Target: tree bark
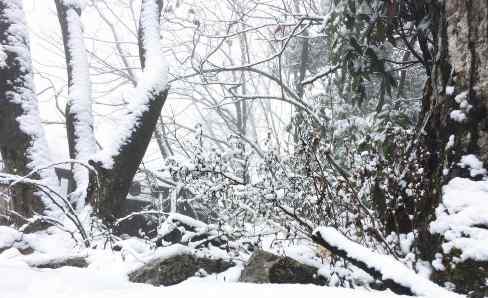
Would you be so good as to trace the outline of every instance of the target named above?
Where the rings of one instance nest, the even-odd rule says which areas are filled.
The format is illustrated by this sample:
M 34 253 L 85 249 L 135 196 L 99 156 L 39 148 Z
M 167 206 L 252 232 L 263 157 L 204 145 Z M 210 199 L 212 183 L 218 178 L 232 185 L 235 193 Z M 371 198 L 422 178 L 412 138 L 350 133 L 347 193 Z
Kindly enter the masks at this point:
M 416 219 L 416 227 L 419 233 L 417 247 L 423 260 L 433 260 L 436 253 L 442 252 L 442 236 L 430 234 L 429 224 L 435 217 L 435 210 L 442 198 L 442 187 L 455 177 L 462 177 L 477 180 L 482 176 L 470 176 L 470 168 L 459 165 L 462 155 L 473 154 L 482 162 L 484 167 L 488 166 L 488 3 L 484 0 L 446 0 L 432 2 L 429 7 L 433 24 L 435 45 L 434 54 L 435 59 L 430 80 L 426 85 L 423 101 L 422 115 L 425 126 L 419 145 L 418 156 L 424 170 L 422 185 L 423 195 L 417 202 L 418 215 Z M 488 277 L 483 265 L 463 266 L 459 264 L 455 270 L 434 274 L 434 279 L 440 282 L 451 281 L 455 283 L 458 290 L 466 293 L 470 290 L 474 290 L 474 297 L 482 291 L 477 285 L 483 284 L 483 280 Z M 455 277 L 460 275 L 465 277 L 459 282 Z M 453 113 L 462 116 L 453 118 Z M 447 92 L 453 88 L 454 92 Z
M 0 0 L 0 138 L 0 148 L 6 172 L 20 176 L 24 176 L 37 167 L 44 166 L 49 163 L 47 143 L 44 138 L 39 115 L 37 99 L 34 90 L 31 58 L 26 24 L 21 0 Z M 41 213 L 45 211 L 46 203 L 32 184 L 18 183 L 12 189 L 12 205 L 14 210 L 23 216 L 30 217 L 36 213 Z M 42 179 L 54 175 L 53 169 L 49 169 L 37 173 L 29 178 Z
M 83 162 L 87 162 L 90 157 L 96 152 L 96 142 L 94 134 L 94 127 L 92 110 L 91 86 L 90 82 L 88 61 L 86 53 L 81 25 L 81 7 L 76 6 L 76 2 L 66 2 L 63 0 L 55 0 L 58 18 L 60 24 L 62 35 L 67 69 L 68 81 L 68 101 L 66 105 L 66 123 L 69 152 L 70 158 Z M 93 188 L 90 183 L 90 174 L 87 168 L 79 164 L 72 164 L 73 179 L 69 180 L 68 192 L 70 193 L 71 200 L 78 207 L 83 207 L 87 201 L 89 201 L 93 194 Z
M 149 91 L 149 101 L 147 110 L 139 116 L 136 124 L 126 142 L 122 144 L 117 155 L 113 157 L 113 166 L 109 169 L 99 165 L 95 165 L 99 170 L 101 185 L 98 207 L 100 214 L 105 221 L 109 223 L 126 214 L 126 198 L 133 178 L 137 171 L 146 151 L 159 118 L 169 90 L 167 88 L 163 90 Z M 145 42 L 147 36 L 156 32 L 147 32 L 151 30 L 156 30 L 159 37 L 159 26 L 156 28 L 148 28 L 142 25 L 143 17 L 154 12 L 145 11 L 151 9 L 156 9 L 158 25 L 163 2 L 155 0 L 143 0 L 141 11 L 141 16 L 138 37 L 140 59 L 143 70 L 147 68 L 146 63 L 150 64 L 159 61 L 148 61 L 152 58 L 146 54 L 151 50 Z

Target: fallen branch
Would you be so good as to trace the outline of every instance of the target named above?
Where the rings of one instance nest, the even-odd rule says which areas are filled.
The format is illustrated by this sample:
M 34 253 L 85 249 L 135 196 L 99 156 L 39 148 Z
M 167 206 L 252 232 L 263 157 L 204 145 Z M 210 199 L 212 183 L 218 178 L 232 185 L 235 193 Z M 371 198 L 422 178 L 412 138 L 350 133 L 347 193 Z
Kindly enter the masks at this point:
M 312 234 L 312 238 L 314 242 L 326 248 L 336 255 L 343 258 L 369 274 L 376 279 L 381 280 L 385 287 L 398 294 L 405 295 L 409 295 L 451 298 L 464 296 L 451 292 L 445 289 L 425 278 L 419 275 L 392 257 L 374 252 L 363 246 L 350 240 L 344 236 L 335 229 L 330 227 L 324 227 L 315 230 Z

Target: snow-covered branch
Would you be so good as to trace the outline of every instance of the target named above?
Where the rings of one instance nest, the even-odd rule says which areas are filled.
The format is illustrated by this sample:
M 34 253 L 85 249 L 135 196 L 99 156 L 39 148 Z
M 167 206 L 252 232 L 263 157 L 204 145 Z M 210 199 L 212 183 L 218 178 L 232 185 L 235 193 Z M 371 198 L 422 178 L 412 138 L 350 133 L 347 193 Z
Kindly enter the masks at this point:
M 315 230 L 312 236 L 315 242 L 325 247 L 333 253 L 344 258 L 356 266 L 362 269 L 377 279 L 381 280 L 386 287 L 399 294 L 415 295 L 433 297 L 463 297 L 463 296 L 450 292 L 416 273 L 392 257 L 374 252 L 365 247 L 350 240 L 344 236 L 335 229 L 330 227 L 323 227 Z
M 127 97 L 132 98 L 127 107 L 127 112 L 116 133 L 111 143 L 93 157 L 93 163 L 102 174 L 102 201 L 99 207 L 104 217 L 112 220 L 123 215 L 125 211 L 124 201 L 129 189 L 132 180 L 143 158 L 152 136 L 168 93 L 167 75 L 168 71 L 166 63 L 162 53 L 160 37 L 160 18 L 162 2 L 155 0 L 142 0 L 138 38 L 139 50 L 142 72 L 136 86 Z
M 160 2 L 156 0 L 146 0 L 142 2 L 139 33 L 139 48 L 141 64 L 143 71 L 139 79 L 136 87 L 129 96 L 133 98 L 130 102 L 127 108 L 128 112 L 111 145 L 97 155 L 96 160 L 102 162 L 105 168 L 113 168 L 115 164 L 115 159 L 120 155 L 124 155 L 123 151 L 128 149 L 130 143 L 134 143 L 135 138 L 142 132 L 143 128 L 147 122 L 151 123 L 147 116 L 155 108 L 154 112 L 158 112 L 158 116 L 166 97 L 164 94 L 167 89 L 167 77 L 168 71 L 167 64 L 163 56 L 160 41 Z

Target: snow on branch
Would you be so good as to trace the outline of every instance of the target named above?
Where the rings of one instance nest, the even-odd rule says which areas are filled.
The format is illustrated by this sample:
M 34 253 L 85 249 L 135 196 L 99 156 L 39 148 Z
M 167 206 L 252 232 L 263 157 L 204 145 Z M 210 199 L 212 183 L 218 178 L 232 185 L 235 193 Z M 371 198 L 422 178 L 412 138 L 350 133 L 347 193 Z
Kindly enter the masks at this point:
M 141 62 L 143 70 L 136 87 L 127 97 L 132 99 L 127 107 L 128 111 L 123 123 L 120 124 L 120 128 L 111 145 L 97 155 L 95 160 L 101 162 L 105 168 L 112 168 L 114 165 L 114 159 L 121 151 L 124 145 L 125 145 L 133 140 L 135 131 L 142 125 L 145 113 L 150 111 L 154 101 L 158 101 L 165 100 L 165 96 L 161 95 L 167 90 L 168 72 L 168 67 L 163 55 L 160 40 L 160 1 L 156 0 L 142 0 L 139 34 L 139 45 Z
M 356 266 L 362 269 L 377 279 L 382 280 L 385 286 L 394 292 L 400 294 L 434 297 L 462 297 L 464 296 L 450 292 L 427 279 L 417 274 L 403 264 L 392 257 L 374 252 L 365 247 L 350 240 L 344 236 L 335 229 L 330 227 L 323 227 L 315 230 L 312 237 L 315 242 L 325 247 L 335 254 L 347 260 Z

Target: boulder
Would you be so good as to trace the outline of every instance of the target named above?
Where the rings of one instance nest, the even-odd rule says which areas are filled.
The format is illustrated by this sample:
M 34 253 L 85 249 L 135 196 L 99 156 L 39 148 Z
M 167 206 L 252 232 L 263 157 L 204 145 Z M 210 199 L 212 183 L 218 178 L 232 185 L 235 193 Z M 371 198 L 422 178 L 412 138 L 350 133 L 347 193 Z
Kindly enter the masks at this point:
M 22 227 L 21 230 L 24 234 L 28 234 L 35 233 L 39 231 L 43 231 L 55 225 L 53 223 L 42 218 L 36 218 L 31 222 L 30 222 Z
M 134 215 L 122 221 L 114 227 L 113 231 L 115 235 L 126 235 L 134 237 L 144 237 L 153 238 L 157 236 L 157 230 L 158 222 L 157 218 L 153 215 L 147 214 L 134 214 Z
M 278 256 L 262 250 L 257 250 L 252 256 L 242 272 L 240 279 L 241 282 L 258 283 L 284 283 L 311 284 L 324 285 L 326 281 L 324 278 L 319 277 L 316 268 L 303 264 L 289 257 Z
M 55 269 L 67 266 L 83 268 L 85 268 L 89 265 L 85 257 L 79 256 L 72 256 L 68 257 L 60 258 L 56 259 L 48 260 L 41 262 L 29 262 L 30 267 L 42 268 L 46 268 Z
M 228 261 L 217 259 L 202 258 L 187 254 L 183 254 L 167 258 L 154 261 L 139 268 L 129 274 L 129 279 L 131 282 L 142 283 L 147 283 L 156 286 L 162 285 L 167 286 L 177 284 L 199 273 L 209 274 L 222 272 L 235 265 L 234 263 Z
M 11 248 L 16 248 L 20 253 L 25 255 L 27 254 L 31 254 L 33 251 L 32 247 L 23 238 L 23 233 L 13 228 L 4 226 L 0 226 L 0 253 L 7 250 Z

